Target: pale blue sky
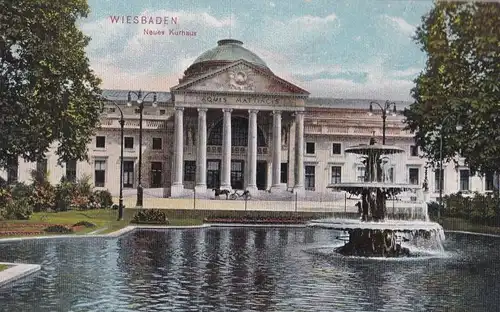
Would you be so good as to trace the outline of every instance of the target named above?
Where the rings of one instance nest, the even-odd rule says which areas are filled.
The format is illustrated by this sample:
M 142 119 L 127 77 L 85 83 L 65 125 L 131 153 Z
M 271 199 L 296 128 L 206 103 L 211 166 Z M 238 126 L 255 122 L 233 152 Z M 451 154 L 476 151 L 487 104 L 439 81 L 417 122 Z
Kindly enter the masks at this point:
M 278 76 L 291 81 L 310 91 L 312 96 L 324 96 L 340 98 L 361 98 L 401 100 L 408 100 L 413 80 L 425 64 L 425 55 L 411 39 L 416 26 L 421 22 L 421 18 L 433 5 L 432 1 L 338 0 L 295 0 L 251 1 L 209 0 L 202 1 L 182 0 L 173 1 L 159 0 L 132 1 L 118 0 L 89 0 L 91 13 L 88 19 L 81 21 L 82 30 L 93 38 L 87 50 L 92 66 L 103 80 L 103 88 L 170 90 L 195 58 L 208 49 L 215 47 L 218 40 L 230 37 L 243 41 L 245 47 L 257 53 Z M 174 26 L 158 26 L 127 24 L 111 24 L 110 15 L 178 16 L 179 24 Z M 144 35 L 144 28 L 167 30 L 171 28 L 198 32 L 195 37 L 153 36 Z

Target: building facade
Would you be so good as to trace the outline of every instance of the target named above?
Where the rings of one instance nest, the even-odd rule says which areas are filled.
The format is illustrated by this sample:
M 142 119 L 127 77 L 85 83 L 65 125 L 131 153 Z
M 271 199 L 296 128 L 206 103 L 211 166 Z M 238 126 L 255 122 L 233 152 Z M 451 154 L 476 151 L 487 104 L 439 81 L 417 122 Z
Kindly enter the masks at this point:
M 360 100 L 310 97 L 307 91 L 276 76 L 258 56 L 243 47 L 240 41 L 230 39 L 219 41 L 217 47 L 202 54 L 184 73 L 178 84 L 168 92 L 157 92 L 157 106 L 151 104 L 152 97 L 144 99 L 142 147 L 139 149 L 139 106 L 135 103 L 127 105 L 127 91 L 105 89 L 103 96 L 118 104 L 125 116 L 123 188 L 133 190 L 138 186 L 138 171 L 141 166 L 141 183 L 144 188 L 157 190 L 164 197 L 188 197 L 195 189 L 198 194 L 210 193 L 213 188 L 259 190 L 273 193 L 288 192 L 303 194 L 307 191 L 328 192 L 327 186 L 332 183 L 360 181 L 364 174 L 361 158 L 343 152 L 348 146 L 366 143 L 374 136 L 380 143 L 383 134 L 381 114 L 369 114 L 370 103 L 377 100 Z M 88 146 L 89 160 L 84 162 L 71 162 L 58 165 L 54 147 L 47 153 L 45 163 L 28 163 L 20 159 L 0 172 L 1 177 L 9 182 L 18 181 L 29 182 L 31 169 L 48 170 L 50 182 L 57 183 L 63 176 L 73 180 L 88 175 L 96 188 L 107 188 L 114 194 L 118 194 L 120 171 L 120 111 L 113 105 L 107 105 L 103 111 L 101 124 Z M 426 160 L 420 157 L 411 134 L 403 130 L 402 115 L 388 116 L 385 132 L 386 144 L 400 146 L 407 152 L 392 159 L 386 179 L 398 183 L 423 184 L 426 174 L 431 198 L 439 196 L 438 172 L 427 166 Z M 466 192 L 486 192 L 494 189 L 493 176 L 482 177 L 470 175 L 468 168 L 450 163 L 444 165 L 443 193 Z M 396 102 L 397 110 L 402 111 L 409 102 Z M 139 167 L 139 150 L 142 150 L 142 165 Z

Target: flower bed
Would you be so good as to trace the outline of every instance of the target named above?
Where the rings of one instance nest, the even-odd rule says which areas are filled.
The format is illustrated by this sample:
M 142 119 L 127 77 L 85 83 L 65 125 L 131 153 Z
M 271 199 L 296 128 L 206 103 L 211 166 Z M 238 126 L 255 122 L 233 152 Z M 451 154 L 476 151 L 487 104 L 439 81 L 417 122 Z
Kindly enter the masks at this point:
M 10 230 L 12 231 L 0 231 L 0 236 L 26 236 L 41 235 L 45 233 L 46 232 L 40 231 L 14 231 Z
M 54 224 L 46 223 L 0 223 L 0 229 L 23 228 L 45 228 L 52 225 Z
M 74 226 L 63 224 L 36 223 L 31 224 L 29 223 L 26 224 L 22 223 L 2 223 L 0 226 L 0 236 L 24 236 L 43 235 L 48 233 L 44 230 L 49 227 L 58 226 L 67 228 L 73 232 L 77 232 L 82 230 L 86 228 L 84 225 Z
M 306 221 L 300 218 L 205 218 L 203 222 L 210 223 L 229 223 L 250 224 L 304 224 Z

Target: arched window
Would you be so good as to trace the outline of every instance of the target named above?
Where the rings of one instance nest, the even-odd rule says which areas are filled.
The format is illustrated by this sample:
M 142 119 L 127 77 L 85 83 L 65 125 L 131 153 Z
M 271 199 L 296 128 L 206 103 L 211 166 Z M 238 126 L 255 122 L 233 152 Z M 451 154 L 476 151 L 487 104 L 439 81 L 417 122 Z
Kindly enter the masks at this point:
M 248 119 L 241 117 L 233 117 L 231 120 L 231 146 L 248 146 Z M 208 140 L 207 145 L 222 146 L 223 121 L 224 120 L 220 120 L 210 131 Z M 262 147 L 266 147 L 265 138 L 262 131 L 258 126 L 257 133 L 257 146 Z

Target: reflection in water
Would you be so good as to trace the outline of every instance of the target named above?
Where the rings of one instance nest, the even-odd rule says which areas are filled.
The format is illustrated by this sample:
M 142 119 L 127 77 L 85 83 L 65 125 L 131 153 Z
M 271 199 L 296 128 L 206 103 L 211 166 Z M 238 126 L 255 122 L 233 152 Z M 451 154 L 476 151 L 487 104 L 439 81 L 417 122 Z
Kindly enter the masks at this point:
M 0 289 L 0 311 L 170 311 L 223 311 L 227 310 L 270 311 L 455 311 L 467 309 L 471 311 L 495 311 L 500 291 L 497 282 L 500 277 L 500 239 L 496 238 L 458 234 L 448 234 L 446 249 L 454 255 L 444 259 L 429 259 L 410 261 L 357 260 L 312 252 L 323 246 L 331 245 L 337 233 L 328 230 L 304 228 L 291 229 L 251 228 L 211 228 L 194 230 L 138 231 L 122 238 L 104 240 L 99 238 L 32 241 L 0 244 L 0 260 L 42 264 L 42 271 L 22 281 Z

